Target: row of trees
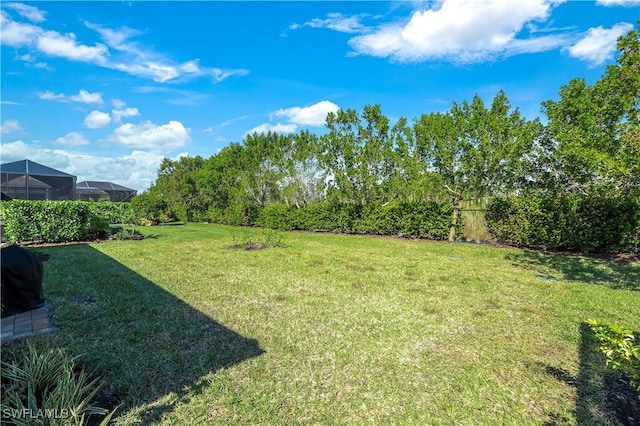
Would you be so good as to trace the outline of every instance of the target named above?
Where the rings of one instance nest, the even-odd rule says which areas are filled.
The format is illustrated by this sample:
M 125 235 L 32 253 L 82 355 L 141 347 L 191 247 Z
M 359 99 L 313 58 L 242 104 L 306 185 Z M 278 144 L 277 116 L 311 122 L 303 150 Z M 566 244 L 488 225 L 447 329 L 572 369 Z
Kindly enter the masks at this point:
M 198 156 L 162 161 L 156 182 L 136 201 L 150 203 L 187 220 L 205 220 L 210 209 L 223 209 L 233 205 L 265 205 L 277 203 L 300 207 L 319 202 L 364 205 L 423 201 L 427 200 L 451 203 L 453 214 L 449 237 L 453 238 L 461 203 L 498 195 L 573 192 L 585 194 L 605 193 L 611 196 L 639 196 L 640 191 L 640 34 L 638 27 L 619 40 L 617 64 L 609 66 L 600 80 L 590 85 L 583 79 L 574 79 L 560 89 L 559 100 L 543 102 L 542 109 L 549 120 L 545 126 L 539 119 L 527 120 L 501 90 L 487 106 L 477 94 L 472 100 L 453 104 L 447 112 L 424 114 L 410 122 L 402 117 L 393 125 L 378 105 L 366 105 L 360 114 L 351 108 L 328 114 L 325 133 L 321 136 L 305 131 L 290 135 L 270 133 L 249 135 L 240 143 L 233 143 L 206 159 Z

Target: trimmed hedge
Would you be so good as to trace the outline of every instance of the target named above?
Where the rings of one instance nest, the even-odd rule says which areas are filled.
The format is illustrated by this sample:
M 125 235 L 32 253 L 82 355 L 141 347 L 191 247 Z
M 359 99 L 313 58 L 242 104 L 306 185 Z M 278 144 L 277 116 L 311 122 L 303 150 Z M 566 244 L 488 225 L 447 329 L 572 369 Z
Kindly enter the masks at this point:
M 527 247 L 543 247 L 549 249 L 576 250 L 602 252 L 623 252 L 640 253 L 640 199 L 619 197 L 611 198 L 592 196 L 528 197 L 514 198 L 496 198 L 491 200 L 487 208 L 486 217 L 488 229 L 497 240 L 504 243 Z
M 106 220 L 110 224 L 124 224 L 129 223 L 132 219 L 133 213 L 129 203 L 106 201 L 100 201 L 96 202 L 88 202 L 89 210 L 94 214 Z
M 286 231 L 291 230 L 324 231 L 343 233 L 382 235 L 396 235 L 417 238 L 425 238 L 442 240 L 447 239 L 452 212 L 451 206 L 430 202 L 421 203 L 405 203 L 385 205 L 367 205 L 363 206 L 350 204 L 318 203 L 299 208 L 282 204 L 271 204 L 263 207 L 235 205 L 225 209 L 217 208 L 209 208 L 209 220 L 215 223 L 239 226 L 255 226 Z
M 89 235 L 91 224 L 91 214 L 88 203 L 77 201 L 41 201 L 13 200 L 2 202 L 3 218 L 5 225 L 5 237 L 9 242 L 41 241 L 51 243 L 85 240 Z

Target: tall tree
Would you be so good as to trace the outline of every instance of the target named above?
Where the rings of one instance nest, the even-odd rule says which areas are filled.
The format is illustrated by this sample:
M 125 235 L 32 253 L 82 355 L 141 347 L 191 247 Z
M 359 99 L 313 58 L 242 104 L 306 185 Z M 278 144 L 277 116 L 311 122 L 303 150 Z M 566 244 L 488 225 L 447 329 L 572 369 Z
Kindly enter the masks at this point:
M 238 199 L 245 195 L 240 184 L 245 169 L 243 164 L 244 148 L 240 143 L 232 143 L 215 154 L 208 158 L 205 162 L 202 168 L 196 175 L 196 181 L 204 197 L 209 200 L 210 204 L 216 207 L 223 208 L 227 207 Z
M 594 188 L 605 188 L 615 194 L 631 194 L 640 192 L 640 20 L 638 27 L 619 39 L 617 64 L 608 66 L 602 78 L 590 86 L 584 79 L 574 79 L 561 87 L 558 101 L 550 100 L 543 102 L 543 109 L 549 119 L 548 130 L 556 145 L 555 156 L 555 169 L 556 181 L 562 185 L 561 189 L 569 188 L 587 192 Z
M 419 156 L 429 169 L 439 174 L 442 180 L 442 184 L 449 194 L 453 209 L 449 240 L 454 241 L 460 208 L 462 200 L 475 200 L 490 194 L 507 192 L 514 187 L 522 168 L 522 160 L 540 134 L 542 127 L 538 120 L 528 121 L 521 116 L 518 109 L 513 110 L 504 92 L 500 91 L 493 100 L 490 109 L 486 108 L 481 98 L 476 94 L 471 102 L 464 101 L 461 105 L 454 102 L 451 109 L 446 113 L 433 113 L 421 116 L 414 125 Z
M 284 173 L 284 153 L 289 145 L 290 136 L 269 131 L 265 133 L 255 133 L 246 136 L 243 145 L 244 149 L 243 158 L 244 173 L 242 178 L 242 182 L 249 202 L 264 205 L 281 200 L 281 187 L 279 183 Z
M 357 204 L 384 203 L 393 198 L 393 192 L 389 190 L 392 184 L 391 177 L 396 171 L 393 143 L 389 119 L 383 115 L 379 105 L 367 105 L 360 116 L 354 109 L 340 110 L 335 113 L 329 113 L 325 123 L 329 131 L 321 139 L 321 151 L 320 158 L 321 166 L 327 174 L 328 195 L 343 202 L 352 202 Z
M 166 158 L 161 162 L 158 173 L 158 177 L 149 190 L 150 191 L 166 202 L 168 209 L 174 212 L 185 212 L 180 214 L 180 219 L 187 220 L 192 220 L 194 212 L 206 210 L 207 205 L 207 201 L 203 196 L 196 182 L 195 173 L 203 167 L 204 160 L 201 156 L 191 157 L 185 156 L 177 160 L 173 160 Z
M 323 178 L 323 174 L 318 162 L 319 144 L 319 140 L 318 136 L 308 131 L 304 130 L 288 139 L 289 144 L 285 148 L 283 153 L 284 167 L 285 172 L 280 183 L 283 193 L 283 197 L 286 204 L 292 204 L 298 207 L 307 205 L 311 203 L 321 201 L 324 195 L 322 190 Z

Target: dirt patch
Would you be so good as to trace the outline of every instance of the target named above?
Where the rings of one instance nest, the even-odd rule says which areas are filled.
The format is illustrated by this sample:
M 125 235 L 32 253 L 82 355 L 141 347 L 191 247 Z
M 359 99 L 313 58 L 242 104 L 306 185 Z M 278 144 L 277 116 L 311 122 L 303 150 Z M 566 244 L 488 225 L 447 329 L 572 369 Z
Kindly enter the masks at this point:
M 610 418 L 614 419 L 622 424 L 627 426 L 640 425 L 640 393 L 630 385 L 628 378 L 618 374 L 609 374 L 604 377 L 604 384 L 602 392 L 602 397 L 606 402 L 606 406 Z

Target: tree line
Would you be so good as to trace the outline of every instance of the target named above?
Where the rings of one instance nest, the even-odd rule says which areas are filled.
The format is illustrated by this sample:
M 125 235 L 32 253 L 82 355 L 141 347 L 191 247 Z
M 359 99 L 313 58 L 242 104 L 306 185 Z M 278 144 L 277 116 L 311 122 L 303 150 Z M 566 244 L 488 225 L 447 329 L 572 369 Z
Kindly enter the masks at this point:
M 639 26 L 618 40 L 617 62 L 607 67 L 602 77 L 592 85 L 577 77 L 559 88 L 559 100 L 546 100 L 540 107 L 548 120 L 526 119 L 501 89 L 488 105 L 476 94 L 470 101 L 453 102 L 448 111 L 424 114 L 410 121 L 402 117 L 394 123 L 384 115 L 380 105 L 366 105 L 361 112 L 352 109 L 340 110 L 326 116 L 326 132 L 320 136 L 305 130 L 287 135 L 272 132 L 248 134 L 242 142 L 234 142 L 208 158 L 198 156 L 162 161 L 156 181 L 134 201 L 184 220 L 208 220 L 211 211 L 236 206 L 265 206 L 276 203 L 299 208 L 321 202 L 362 206 L 425 201 L 434 201 L 451 204 L 452 217 L 449 238 L 453 238 L 462 202 L 501 196 L 574 194 L 639 197 L 640 190 L 640 20 Z

